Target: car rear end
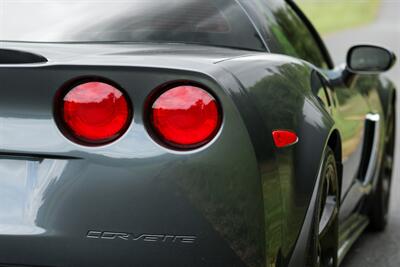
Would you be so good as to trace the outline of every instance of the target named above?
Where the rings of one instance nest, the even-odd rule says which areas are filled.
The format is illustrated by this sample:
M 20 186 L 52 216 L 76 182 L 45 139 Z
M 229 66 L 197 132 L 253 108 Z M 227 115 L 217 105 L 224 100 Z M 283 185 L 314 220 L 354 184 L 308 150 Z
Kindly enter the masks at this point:
M 264 239 L 262 197 L 257 163 L 249 136 L 238 111 L 229 96 L 231 76 L 211 63 L 211 56 L 201 56 L 201 47 L 192 47 L 198 58 L 184 46 L 181 58 L 152 50 L 148 46 L 135 49 L 131 46 L 107 47 L 105 56 L 102 45 L 73 46 L 69 45 L 50 46 L 8 43 L 8 48 L 31 51 L 45 55 L 49 62 L 30 64 L 4 64 L 0 66 L 0 245 L 0 266 L 47 266 L 54 267 L 75 266 L 240 266 L 260 264 L 264 257 Z M 194 94 L 173 110 L 177 95 L 164 93 L 184 86 L 194 88 Z M 214 108 L 199 111 L 189 105 L 197 97 L 200 105 L 214 103 Z M 170 140 L 164 131 L 167 126 L 179 131 L 177 140 Z M 75 49 L 90 49 L 93 53 L 78 57 Z M 202 136 L 192 137 L 191 128 L 207 132 Z M 90 90 L 94 82 L 102 90 Z M 108 129 L 109 124 L 116 124 L 117 129 Z M 121 115 L 123 123 L 113 121 Z M 228 49 L 221 49 L 217 54 L 227 53 Z M 163 109 L 172 111 L 172 115 L 163 113 Z M 155 115 L 156 104 L 161 115 Z M 169 115 L 177 119 L 177 127 Z M 180 126 L 187 127 L 188 136 Z M 112 115 L 106 114 L 109 110 L 114 110 Z M 58 51 L 71 50 L 63 54 Z
M 214 1 L 185 0 L 172 3 L 161 0 L 141 1 L 20 1 L 0 0 L 0 154 L 0 266 L 44 266 L 48 267 L 113 266 L 263 266 L 265 262 L 265 241 L 263 199 L 258 164 L 248 132 L 230 95 L 239 88 L 233 76 L 214 63 L 266 49 L 246 14 L 236 2 L 224 0 Z

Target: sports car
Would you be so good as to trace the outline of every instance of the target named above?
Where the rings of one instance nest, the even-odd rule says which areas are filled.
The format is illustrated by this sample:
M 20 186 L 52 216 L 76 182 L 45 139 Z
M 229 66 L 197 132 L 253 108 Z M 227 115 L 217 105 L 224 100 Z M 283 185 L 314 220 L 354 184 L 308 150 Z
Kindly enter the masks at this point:
M 335 67 L 324 43 L 311 23 L 293 1 L 270 0 L 0 0 L 0 266 L 55 267 L 111 266 L 116 267 L 209 267 L 338 266 L 354 242 L 366 230 L 383 231 L 387 223 L 395 138 L 396 91 L 394 83 L 381 74 L 395 65 L 395 55 L 387 49 L 369 44 L 360 44 L 349 49 L 346 63 Z

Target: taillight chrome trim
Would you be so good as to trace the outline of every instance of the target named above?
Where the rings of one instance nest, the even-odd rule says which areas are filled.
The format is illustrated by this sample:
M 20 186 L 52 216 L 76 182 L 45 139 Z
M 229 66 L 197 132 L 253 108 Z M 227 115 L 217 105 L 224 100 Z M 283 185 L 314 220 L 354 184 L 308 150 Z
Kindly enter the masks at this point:
M 147 99 L 144 107 L 143 118 L 144 123 L 148 133 L 153 141 L 166 148 L 175 151 L 182 152 L 195 150 L 203 147 L 212 142 L 218 135 L 222 128 L 224 115 L 221 102 L 218 96 L 208 87 L 201 83 L 192 81 L 184 80 L 177 81 L 172 81 L 161 85 L 155 88 L 150 94 Z M 196 87 L 202 90 L 211 96 L 215 100 L 217 109 L 218 117 L 218 121 L 214 130 L 207 139 L 201 142 L 191 145 L 182 145 L 174 143 L 162 138 L 158 132 L 155 128 L 152 122 L 153 120 L 152 115 L 153 117 L 152 107 L 159 97 L 165 93 L 170 90 L 182 86 L 189 86 Z
M 103 146 L 108 145 L 118 140 L 123 136 L 124 136 L 131 126 L 133 122 L 134 114 L 133 104 L 129 95 L 120 85 L 113 81 L 109 79 L 103 77 L 93 76 L 88 77 L 81 77 L 68 81 L 62 85 L 55 95 L 53 103 L 53 117 L 56 124 L 61 133 L 69 140 L 74 143 L 80 145 L 87 147 L 99 147 Z M 64 120 L 64 99 L 72 90 L 81 85 L 94 82 L 103 83 L 116 89 L 121 92 L 126 102 L 128 114 L 124 125 L 113 137 L 99 141 L 91 140 L 80 137 L 74 134 L 70 128 Z

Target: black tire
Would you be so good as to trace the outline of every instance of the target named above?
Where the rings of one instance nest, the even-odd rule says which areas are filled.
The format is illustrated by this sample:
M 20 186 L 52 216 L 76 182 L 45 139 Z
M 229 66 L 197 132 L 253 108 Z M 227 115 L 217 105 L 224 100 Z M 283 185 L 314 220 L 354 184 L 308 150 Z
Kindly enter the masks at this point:
M 384 231 L 386 227 L 388 222 L 388 218 L 390 198 L 390 193 L 393 170 L 393 165 L 396 130 L 396 120 L 395 109 L 389 114 L 388 118 L 385 142 L 385 146 L 384 155 L 382 160 L 382 164 L 378 181 L 375 190 L 372 195 L 370 199 L 369 206 L 370 210 L 369 214 L 370 222 L 369 228 L 373 231 Z
M 317 202 L 317 207 L 315 219 L 316 223 L 315 226 L 315 253 L 316 257 L 314 266 L 320 267 L 334 267 L 338 266 L 338 230 L 339 222 L 338 218 L 339 210 L 339 198 L 338 175 L 335 157 L 333 151 L 328 147 L 325 152 L 324 162 L 322 167 Z

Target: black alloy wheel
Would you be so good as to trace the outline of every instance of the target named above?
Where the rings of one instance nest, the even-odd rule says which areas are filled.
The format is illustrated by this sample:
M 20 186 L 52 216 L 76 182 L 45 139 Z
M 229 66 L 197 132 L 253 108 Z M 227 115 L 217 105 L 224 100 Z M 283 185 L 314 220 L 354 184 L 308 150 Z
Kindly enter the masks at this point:
M 336 267 L 338 264 L 338 227 L 339 223 L 338 219 L 339 209 L 339 198 L 338 177 L 336 161 L 333 151 L 328 147 L 325 153 L 325 159 L 322 168 L 320 180 L 320 185 L 318 197 L 317 215 L 316 236 L 316 255 L 315 266 L 320 267 Z

